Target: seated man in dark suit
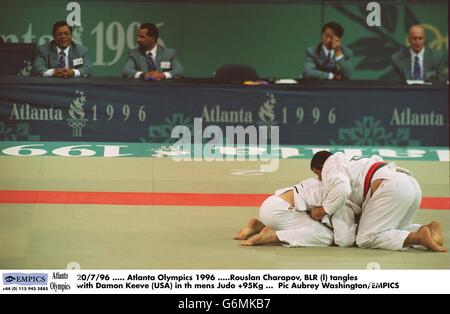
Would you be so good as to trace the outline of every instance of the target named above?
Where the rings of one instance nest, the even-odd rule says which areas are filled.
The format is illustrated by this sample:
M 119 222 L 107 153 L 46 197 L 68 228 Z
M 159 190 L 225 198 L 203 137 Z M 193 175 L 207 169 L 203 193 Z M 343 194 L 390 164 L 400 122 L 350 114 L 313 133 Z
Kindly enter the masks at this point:
M 148 23 L 144 23 L 139 27 L 137 39 L 138 48 L 131 50 L 127 61 L 123 69 L 123 76 L 129 78 L 152 80 L 161 80 L 181 77 L 184 73 L 182 65 L 176 57 L 175 49 L 172 49 L 163 47 L 157 44 L 159 33 L 158 29 L 154 24 Z
M 37 55 L 32 68 L 32 74 L 47 77 L 58 77 L 62 78 L 75 77 L 86 77 L 91 75 L 92 65 L 88 55 L 87 47 L 75 44 L 72 40 L 72 27 L 68 25 L 66 21 L 59 21 L 54 24 L 53 29 L 53 33 L 54 40 L 48 43 L 43 45 L 38 48 Z
M 307 48 L 303 77 L 308 79 L 339 80 L 346 80 L 350 79 L 352 72 L 352 62 L 351 60 L 353 55 L 352 51 L 343 45 L 341 41 L 344 31 L 341 25 L 335 22 L 326 23 L 322 28 L 322 37 L 321 41 L 318 45 Z
M 440 81 L 445 81 L 443 60 L 441 54 L 437 51 L 431 48 L 425 47 L 425 29 L 420 25 L 414 25 L 409 29 L 408 36 L 408 41 L 410 46 L 403 48 L 392 56 L 393 77 L 396 81 L 403 82 L 407 80 Z

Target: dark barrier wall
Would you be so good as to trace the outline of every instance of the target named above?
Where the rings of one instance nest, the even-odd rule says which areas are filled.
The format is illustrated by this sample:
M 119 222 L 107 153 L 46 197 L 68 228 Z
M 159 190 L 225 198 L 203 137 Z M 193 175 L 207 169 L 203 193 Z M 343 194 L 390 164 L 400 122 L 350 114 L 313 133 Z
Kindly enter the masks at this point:
M 383 146 L 448 146 L 448 89 L 429 86 L 406 87 L 400 86 L 383 87 L 360 82 L 357 86 L 347 84 L 324 86 L 249 86 L 213 84 L 209 83 L 195 84 L 184 81 L 150 82 L 120 79 L 77 79 L 73 82 L 66 80 L 31 78 L 0 79 L 0 141 L 70 141 L 147 142 L 160 143 L 171 142 L 171 133 L 175 126 L 184 125 L 192 130 L 195 125 L 194 117 L 203 118 L 201 131 L 210 124 L 221 128 L 223 135 L 227 134 L 227 126 L 241 126 L 260 130 L 264 126 L 279 126 L 281 144 Z
M 74 38 L 88 47 L 94 64 L 95 76 L 118 76 L 126 59 L 128 49 L 136 46 L 136 29 L 141 22 L 151 21 L 158 25 L 161 31 L 160 42 L 176 49 L 189 77 L 210 77 L 220 65 L 233 63 L 248 64 L 255 67 L 261 77 L 298 77 L 303 70 L 305 48 L 319 43 L 322 23 L 332 20 L 339 21 L 345 28 L 344 42 L 355 51 L 353 79 L 382 79 L 390 70 L 389 57 L 406 42 L 406 29 L 414 23 L 422 23 L 427 30 L 428 46 L 437 49 L 444 55 L 448 55 L 448 1 L 380 1 L 382 27 L 369 27 L 366 23 L 368 1 L 113 1 L 77 1 L 81 6 L 81 26 L 75 30 Z M 0 34 L 6 42 L 36 43 L 41 44 L 51 39 L 51 25 L 57 20 L 65 19 L 70 12 L 65 8 L 70 1 L 53 0 L 15 1 L 2 1 L 0 13 Z M 29 65 L 25 63 L 22 72 L 30 71 Z

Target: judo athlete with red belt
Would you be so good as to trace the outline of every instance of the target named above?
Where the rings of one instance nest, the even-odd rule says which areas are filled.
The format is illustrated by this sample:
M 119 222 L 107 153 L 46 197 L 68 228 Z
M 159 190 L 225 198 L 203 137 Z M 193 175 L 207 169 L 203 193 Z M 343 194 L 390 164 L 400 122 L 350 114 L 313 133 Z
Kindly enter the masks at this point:
M 352 157 L 339 153 L 333 154 L 327 151 L 320 151 L 315 154 L 311 161 L 311 169 L 323 183 L 328 192 L 321 206 L 313 208 L 310 213 L 313 219 L 320 220 L 326 215 L 330 216 L 334 232 L 335 244 L 341 246 L 352 246 L 356 242 L 357 247 L 366 248 L 376 248 L 390 250 L 406 250 L 410 247 L 420 245 L 437 252 L 447 252 L 443 245 L 442 229 L 439 223 L 434 221 L 427 225 L 412 224 L 412 220 L 420 205 L 422 193 L 419 184 L 408 170 L 396 166 L 395 162 L 385 163 L 380 156 L 374 155 L 369 158 Z M 359 225 L 355 218 L 360 215 Z

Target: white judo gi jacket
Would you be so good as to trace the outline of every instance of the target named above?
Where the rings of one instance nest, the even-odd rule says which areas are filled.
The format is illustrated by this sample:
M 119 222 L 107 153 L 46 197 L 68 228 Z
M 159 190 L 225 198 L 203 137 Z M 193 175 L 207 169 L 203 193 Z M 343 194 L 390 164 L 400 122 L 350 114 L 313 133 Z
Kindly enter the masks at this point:
M 368 195 L 364 197 L 364 184 L 369 170 L 375 163 L 384 161 L 380 156 L 374 155 L 369 158 L 350 157 L 340 153 L 336 153 L 328 158 L 324 164 L 322 171 L 322 180 L 328 192 L 322 205 L 327 214 L 332 215 L 332 222 L 334 230 L 335 244 L 342 246 L 351 246 L 355 241 L 359 247 L 399 250 L 405 249 L 403 244 L 409 233 L 417 231 L 421 226 L 417 224 L 412 224 L 412 220 L 420 205 L 421 195 L 420 187 L 409 171 L 399 167 L 392 161 L 374 172 L 371 180 L 367 180 L 368 184 L 379 179 L 385 179 L 372 196 L 369 188 Z M 355 215 L 361 214 L 358 230 L 355 220 Z

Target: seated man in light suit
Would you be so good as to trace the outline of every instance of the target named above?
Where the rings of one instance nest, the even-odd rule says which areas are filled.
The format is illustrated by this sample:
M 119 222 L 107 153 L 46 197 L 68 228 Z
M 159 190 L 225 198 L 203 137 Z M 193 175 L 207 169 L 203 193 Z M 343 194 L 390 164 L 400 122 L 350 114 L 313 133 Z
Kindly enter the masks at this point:
M 88 50 L 84 46 L 75 44 L 72 40 L 72 27 L 68 25 L 66 21 L 58 21 L 53 26 L 53 34 L 54 40 L 50 42 L 38 47 L 37 55 L 32 68 L 32 75 L 35 75 L 47 77 L 58 77 L 62 78 L 75 77 L 86 77 L 92 75 L 92 65 L 88 55 Z
M 335 22 L 329 22 L 322 27 L 322 37 L 321 41 L 318 45 L 307 48 L 303 77 L 309 79 L 336 80 L 346 80 L 350 79 L 352 72 L 352 60 L 353 52 L 342 44 L 341 41 L 344 31 L 341 25 Z
M 414 25 L 409 29 L 408 36 L 408 41 L 410 46 L 403 48 L 392 56 L 393 77 L 396 81 L 403 82 L 407 80 L 440 81 L 445 81 L 443 59 L 439 52 L 425 46 L 425 29 L 420 25 Z
M 181 64 L 176 57 L 175 49 L 165 48 L 157 44 L 159 32 L 157 27 L 153 24 L 149 23 L 144 23 L 139 27 L 137 39 L 138 48 L 134 49 L 129 52 L 129 57 L 123 69 L 123 76 L 129 78 L 151 80 L 161 80 L 181 77 L 184 72 Z

